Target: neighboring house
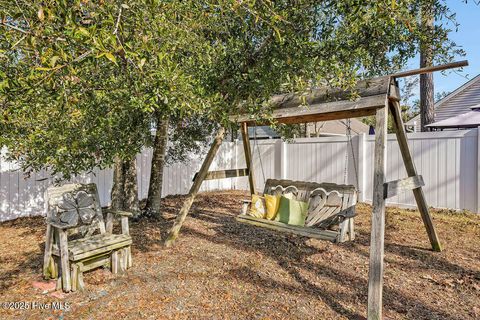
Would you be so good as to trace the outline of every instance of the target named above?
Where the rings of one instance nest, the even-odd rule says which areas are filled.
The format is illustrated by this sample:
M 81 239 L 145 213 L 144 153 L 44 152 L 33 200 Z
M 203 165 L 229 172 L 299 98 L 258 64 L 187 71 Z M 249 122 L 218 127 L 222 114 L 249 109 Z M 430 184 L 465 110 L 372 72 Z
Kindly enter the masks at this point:
M 308 137 L 331 136 L 332 135 L 347 135 L 347 128 L 348 124 L 347 119 L 342 119 L 340 120 L 335 120 L 319 122 L 310 123 L 306 124 L 305 136 Z M 357 118 L 351 118 L 350 121 L 351 134 L 356 135 L 364 133 L 368 134 L 369 130 L 369 126 L 365 124 Z
M 434 116 L 435 122 L 441 121 L 467 113 L 471 111 L 471 107 L 480 104 L 480 75 L 478 75 L 442 99 L 435 103 L 435 109 Z M 411 132 L 413 131 L 417 132 L 421 131 L 420 119 L 420 114 L 405 123 L 406 129 Z
M 340 135 L 346 135 L 347 131 L 347 122 L 346 118 L 341 120 L 335 120 L 302 124 L 302 132 L 301 137 L 314 137 Z M 256 127 L 249 127 L 248 131 L 250 139 L 272 139 L 277 139 L 282 137 L 274 130 L 268 126 L 258 126 Z M 351 135 L 355 135 L 369 132 L 369 126 L 365 124 L 355 117 L 350 120 Z
M 278 139 L 282 137 L 274 130 L 271 127 L 267 126 L 257 126 L 253 127 L 248 127 L 248 132 L 250 139 Z

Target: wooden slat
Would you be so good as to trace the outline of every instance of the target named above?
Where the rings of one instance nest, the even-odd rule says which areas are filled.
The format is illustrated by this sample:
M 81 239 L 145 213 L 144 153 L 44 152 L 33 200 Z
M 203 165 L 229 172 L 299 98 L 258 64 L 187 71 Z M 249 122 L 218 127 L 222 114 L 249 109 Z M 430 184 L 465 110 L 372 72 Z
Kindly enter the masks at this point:
M 121 234 L 100 234 L 88 238 L 84 238 L 71 241 L 68 244 L 68 248 L 69 256 L 70 260 L 75 261 L 90 257 L 116 248 L 120 248 L 131 244 L 132 240 L 130 236 Z M 58 247 L 54 247 L 52 252 L 55 256 L 60 254 Z
M 284 188 L 291 186 L 295 186 L 299 190 L 306 190 L 310 192 L 315 189 L 322 188 L 329 192 L 336 190 L 341 194 L 350 193 L 355 193 L 355 186 L 351 185 L 330 183 L 326 182 L 319 183 L 315 182 L 298 181 L 283 179 L 267 179 L 265 186 L 265 190 L 270 190 L 270 188 L 278 186 L 282 186 Z
M 206 176 L 204 180 L 212 180 L 228 178 L 233 178 L 238 177 L 245 176 L 249 175 L 249 171 L 247 167 L 242 169 L 231 169 L 225 170 L 209 171 Z M 192 181 L 194 181 L 198 174 L 198 172 L 196 172 Z
M 106 236 L 104 235 L 97 235 L 86 238 L 70 241 L 68 246 L 70 254 L 78 254 L 84 252 L 90 251 L 97 248 L 111 245 L 120 242 L 131 241 L 131 237 L 127 235 L 121 234 L 111 234 Z
M 285 232 L 303 236 L 313 238 L 335 242 L 338 236 L 338 232 L 329 230 L 320 230 L 312 228 L 306 227 L 295 226 L 286 224 L 280 222 L 267 220 L 246 215 L 237 215 L 236 220 L 243 223 L 247 223 L 252 225 L 277 231 Z
M 110 254 L 105 254 L 95 257 L 94 259 L 90 259 L 85 261 L 84 260 L 79 269 L 80 272 L 83 272 L 91 270 L 97 268 L 101 266 L 105 266 L 109 267 L 111 262 L 111 259 Z
M 412 190 L 421 187 L 425 185 L 423 178 L 420 174 L 415 176 L 409 177 L 402 179 L 391 181 L 384 184 L 384 198 L 388 198 L 392 197 L 396 195 L 401 191 L 408 190 Z
M 311 122 L 324 121 L 367 116 L 375 114 L 376 109 L 384 105 L 387 90 L 384 94 L 360 98 L 354 101 L 345 100 L 341 101 L 325 102 L 320 104 L 304 105 L 300 105 L 289 108 L 277 109 L 272 112 L 272 116 L 277 122 L 289 124 Z M 238 115 L 236 116 L 231 116 L 230 120 L 237 122 L 245 122 L 249 124 L 261 124 L 252 119 L 250 115 Z

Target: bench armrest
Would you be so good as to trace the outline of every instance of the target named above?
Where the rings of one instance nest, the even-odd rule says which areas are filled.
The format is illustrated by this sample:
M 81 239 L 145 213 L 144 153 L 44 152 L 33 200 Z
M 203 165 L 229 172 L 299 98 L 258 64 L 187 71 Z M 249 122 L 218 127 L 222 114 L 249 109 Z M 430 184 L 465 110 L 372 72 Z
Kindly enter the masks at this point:
M 110 209 L 106 209 L 103 211 L 107 214 L 106 225 L 106 232 L 110 234 L 112 233 L 113 229 L 113 225 L 114 215 L 119 217 L 121 218 L 121 222 L 122 234 L 129 235 L 129 226 L 128 222 L 129 218 L 133 216 L 134 215 L 130 212 L 119 210 Z
M 339 216 L 345 218 L 343 219 L 351 218 L 355 217 L 357 214 L 355 210 L 355 206 L 352 206 L 345 209 L 336 214 Z
M 110 209 L 105 209 L 104 212 L 107 213 L 112 213 L 112 214 L 124 217 L 132 217 L 133 215 L 133 213 L 126 211 Z

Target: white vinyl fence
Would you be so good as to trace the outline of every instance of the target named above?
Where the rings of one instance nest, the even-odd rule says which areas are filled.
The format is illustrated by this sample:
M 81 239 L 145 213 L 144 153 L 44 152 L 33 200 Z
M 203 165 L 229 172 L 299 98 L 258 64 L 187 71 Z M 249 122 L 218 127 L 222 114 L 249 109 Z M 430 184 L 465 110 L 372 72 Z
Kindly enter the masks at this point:
M 263 190 L 264 180 L 270 178 L 282 178 L 295 180 L 354 184 L 360 192 L 360 201 L 370 202 L 372 194 L 374 136 L 361 135 L 353 137 L 351 144 L 346 137 L 301 138 L 289 143 L 279 140 L 262 140 L 252 143 L 253 161 L 257 190 Z M 478 172 L 480 168 L 479 145 L 479 129 L 421 133 L 408 134 L 410 148 L 419 174 L 423 175 L 426 184 L 424 188 L 428 204 L 433 207 L 457 209 L 465 209 L 475 212 L 480 212 L 480 184 Z M 15 163 L 3 161 L 0 155 L 0 222 L 23 216 L 40 215 L 44 213 L 43 193 L 54 180 L 46 171 L 36 172 L 26 179 Z M 195 155 L 190 162 L 173 164 L 164 169 L 163 195 L 186 194 L 191 186 L 191 179 L 200 166 L 204 155 Z M 240 142 L 225 142 L 220 149 L 210 170 L 234 168 L 244 168 L 243 147 Z M 97 184 L 103 206 L 109 204 L 113 177 L 112 169 L 95 171 L 75 178 L 73 182 L 93 182 Z M 389 134 L 387 150 L 387 181 L 404 178 L 406 174 L 395 136 Z M 138 190 L 140 199 L 147 198 L 152 152 L 147 149 L 137 156 Z M 207 181 L 203 183 L 201 191 L 238 189 L 248 190 L 247 177 Z M 412 192 L 406 192 L 390 199 L 388 204 L 406 207 L 416 207 Z

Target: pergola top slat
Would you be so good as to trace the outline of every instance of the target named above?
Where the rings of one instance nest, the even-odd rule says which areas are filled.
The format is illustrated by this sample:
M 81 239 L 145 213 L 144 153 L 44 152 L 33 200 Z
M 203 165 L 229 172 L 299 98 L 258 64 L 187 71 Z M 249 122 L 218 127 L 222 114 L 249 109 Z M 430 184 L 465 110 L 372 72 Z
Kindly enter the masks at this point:
M 350 90 L 328 87 L 322 87 L 310 90 L 304 94 L 295 94 L 291 93 L 273 96 L 269 102 L 269 107 L 273 110 L 272 117 L 280 123 L 298 123 L 330 120 L 370 115 L 375 113 L 375 109 L 384 106 L 390 88 L 391 80 L 391 76 L 385 76 L 376 78 L 359 81 L 355 87 Z M 229 117 L 231 121 L 253 123 L 254 119 L 248 114 L 234 115 Z

